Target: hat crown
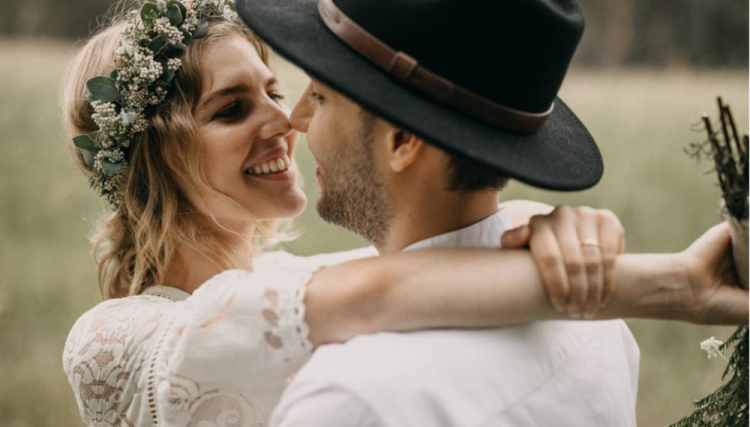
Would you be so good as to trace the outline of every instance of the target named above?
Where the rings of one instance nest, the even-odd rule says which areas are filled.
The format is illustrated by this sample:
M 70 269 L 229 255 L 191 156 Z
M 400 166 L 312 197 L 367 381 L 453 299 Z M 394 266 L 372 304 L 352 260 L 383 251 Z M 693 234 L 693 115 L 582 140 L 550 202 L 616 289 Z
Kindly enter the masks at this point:
M 557 95 L 584 28 L 583 14 L 576 0 L 480 0 L 468 2 L 464 0 L 334 0 L 335 4 L 354 22 L 395 50 L 404 52 L 415 59 L 424 67 L 459 86 L 504 106 L 533 113 L 547 111 Z

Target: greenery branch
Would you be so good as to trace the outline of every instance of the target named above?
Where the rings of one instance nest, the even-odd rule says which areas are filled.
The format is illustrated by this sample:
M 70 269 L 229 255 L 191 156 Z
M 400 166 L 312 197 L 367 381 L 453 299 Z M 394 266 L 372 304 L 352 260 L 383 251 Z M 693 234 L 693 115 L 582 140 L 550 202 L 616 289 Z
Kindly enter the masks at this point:
M 716 131 L 707 114 L 702 116 L 702 121 L 709 138 L 701 143 L 691 143 L 686 151 L 690 156 L 699 160 L 703 157 L 712 157 L 720 186 L 722 190 L 725 212 L 735 220 L 730 220 L 730 226 L 747 238 L 748 202 L 748 136 L 739 134 L 730 108 L 718 97 L 719 121 Z M 748 327 L 742 324 L 727 341 L 719 346 L 719 351 L 723 352 L 735 347 L 722 376 L 722 380 L 730 379 L 712 393 L 694 403 L 695 412 L 676 423 L 672 427 L 695 427 L 700 426 L 723 427 L 747 427 L 749 423 L 748 392 Z M 735 264 L 740 264 L 737 257 L 747 257 L 747 247 L 743 254 L 735 250 Z

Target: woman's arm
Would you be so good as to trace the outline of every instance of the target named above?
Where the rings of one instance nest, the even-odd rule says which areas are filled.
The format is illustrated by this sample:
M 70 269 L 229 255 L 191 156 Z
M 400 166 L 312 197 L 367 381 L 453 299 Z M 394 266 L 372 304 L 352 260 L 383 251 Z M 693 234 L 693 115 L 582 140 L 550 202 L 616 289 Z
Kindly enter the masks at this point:
M 491 327 L 542 320 L 563 319 L 569 317 L 554 309 L 548 301 L 536 264 L 527 250 L 437 249 L 397 254 L 354 261 L 320 270 L 309 283 L 305 303 L 307 308 L 305 320 L 310 327 L 310 339 L 315 345 L 345 341 L 356 335 L 381 331 L 394 331 L 446 327 Z M 687 250 L 679 254 L 649 255 L 621 255 L 614 266 L 614 278 L 618 283 L 618 291 L 609 305 L 596 315 L 597 319 L 636 317 L 685 320 L 690 322 L 727 324 L 747 322 L 748 308 L 747 292 L 727 284 L 726 277 L 731 270 L 730 243 L 727 228 L 721 225 L 711 229 Z

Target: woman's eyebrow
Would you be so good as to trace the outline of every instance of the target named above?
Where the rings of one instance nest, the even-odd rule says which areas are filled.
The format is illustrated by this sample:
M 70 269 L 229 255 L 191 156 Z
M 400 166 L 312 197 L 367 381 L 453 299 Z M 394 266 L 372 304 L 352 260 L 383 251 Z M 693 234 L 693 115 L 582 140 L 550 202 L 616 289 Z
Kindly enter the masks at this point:
M 200 105 L 199 109 L 202 109 L 219 99 L 227 96 L 232 95 L 246 93 L 250 91 L 250 87 L 244 84 L 241 84 L 228 87 L 215 91 L 206 97 L 206 98 Z
M 228 87 L 215 91 L 208 95 L 204 101 L 200 103 L 199 109 L 203 109 L 209 105 L 217 100 L 230 95 L 234 95 L 239 94 L 246 93 L 250 91 L 250 87 L 244 84 L 239 84 Z M 274 85 L 278 83 L 278 79 L 274 76 L 273 76 L 266 80 L 265 85 L 266 88 Z

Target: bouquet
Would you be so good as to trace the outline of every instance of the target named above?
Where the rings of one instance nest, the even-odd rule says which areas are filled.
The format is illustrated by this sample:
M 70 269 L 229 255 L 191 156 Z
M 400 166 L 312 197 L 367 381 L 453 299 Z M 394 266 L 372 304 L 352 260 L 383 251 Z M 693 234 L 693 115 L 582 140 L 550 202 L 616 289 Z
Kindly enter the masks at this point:
M 687 151 L 692 157 L 699 159 L 705 156 L 713 159 L 718 179 L 723 195 L 721 205 L 722 214 L 730 226 L 734 260 L 740 285 L 748 289 L 748 136 L 739 134 L 729 106 L 725 104 L 718 97 L 719 120 L 715 128 L 707 114 L 702 117 L 702 121 L 709 138 L 701 143 L 692 143 Z M 722 379 L 730 378 L 728 382 L 709 395 L 695 402 L 696 411 L 673 425 L 677 427 L 698 426 L 710 426 L 723 427 L 738 426 L 747 427 L 749 418 L 748 405 L 748 327 L 743 325 L 739 327 L 724 344 L 712 337 L 701 344 L 701 348 L 709 351 L 709 358 L 716 356 L 724 357 L 721 352 L 735 345 L 734 351 L 723 374 Z

